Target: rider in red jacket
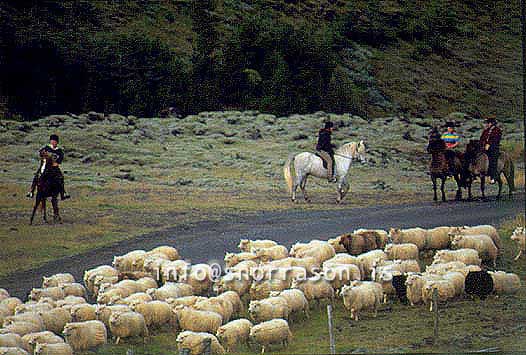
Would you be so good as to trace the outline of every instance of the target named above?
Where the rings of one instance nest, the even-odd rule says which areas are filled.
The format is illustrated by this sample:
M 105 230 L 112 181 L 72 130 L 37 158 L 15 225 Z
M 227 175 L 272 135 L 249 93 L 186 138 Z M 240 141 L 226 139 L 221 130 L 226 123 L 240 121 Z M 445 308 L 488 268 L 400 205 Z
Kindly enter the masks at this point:
M 488 155 L 489 161 L 488 174 L 490 177 L 490 183 L 494 184 L 496 179 L 498 178 L 498 170 L 497 166 L 500 149 L 500 143 L 502 135 L 502 131 L 500 127 L 498 127 L 496 119 L 493 115 L 485 119 L 485 128 L 482 133 L 480 138 L 480 142 L 481 148 Z

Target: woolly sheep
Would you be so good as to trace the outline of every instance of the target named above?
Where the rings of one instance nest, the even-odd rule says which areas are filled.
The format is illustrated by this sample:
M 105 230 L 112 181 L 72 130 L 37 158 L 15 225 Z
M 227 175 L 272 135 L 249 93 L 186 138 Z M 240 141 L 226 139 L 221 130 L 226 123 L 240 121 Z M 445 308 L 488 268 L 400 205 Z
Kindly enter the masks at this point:
M 56 301 L 62 299 L 66 296 L 62 287 L 50 287 L 48 288 L 33 288 L 30 293 L 29 295 L 29 299 L 32 300 L 38 301 L 39 299 L 43 297 L 47 297 L 51 298 Z
M 94 289 L 94 281 L 97 276 L 104 278 L 118 278 L 118 270 L 110 266 L 106 265 L 102 265 L 93 269 L 88 270 L 84 272 L 83 281 L 84 279 L 84 284 L 88 290 L 93 294 L 95 294 Z
M 238 319 L 230 322 L 220 327 L 215 335 L 224 348 L 225 347 L 227 352 L 232 352 L 236 344 L 243 343 L 248 343 L 250 331 L 254 325 L 247 319 Z
M 131 311 L 130 307 L 126 305 L 115 305 L 111 306 L 103 305 L 97 305 L 96 313 L 97 319 L 98 320 L 104 323 L 107 328 L 110 326 L 109 321 L 111 315 L 118 313 L 122 313 Z
M 74 283 L 76 282 L 74 276 L 69 273 L 59 273 L 61 274 L 56 274 L 49 277 L 43 277 L 43 279 L 42 288 L 55 287 L 61 286 L 61 285 L 70 283 Z
M 143 271 L 144 261 L 145 257 L 147 256 L 146 251 L 142 250 L 135 250 L 124 255 L 115 257 L 112 264 L 119 272 L 136 271 Z
M 31 303 L 27 302 L 29 303 L 18 305 L 15 309 L 15 315 L 25 313 L 35 313 L 48 311 L 54 308 L 52 304 L 46 303 Z
M 419 251 L 424 250 L 426 246 L 427 230 L 420 228 L 401 229 L 395 228 L 391 228 L 389 232 L 389 236 L 393 244 L 402 244 L 411 243 L 416 245 Z
M 451 271 L 457 271 L 465 268 L 466 266 L 467 265 L 462 262 L 457 261 L 453 261 L 451 262 L 443 263 L 439 263 L 428 265 L 427 264 L 426 269 L 425 268 L 426 273 L 435 274 L 442 274 Z
M 518 260 L 524 252 L 526 255 L 526 231 L 525 227 L 517 227 L 513 232 L 513 233 L 510 238 L 511 240 L 515 241 L 517 245 L 518 253 L 514 260 Z
M 369 279 L 374 269 L 375 263 L 379 263 L 388 259 L 387 254 L 382 250 L 373 250 L 366 253 L 362 254 L 358 256 L 358 261 L 361 263 L 362 279 Z
M 349 264 L 353 264 L 361 268 L 361 264 L 357 256 L 353 256 L 346 253 L 338 253 L 332 258 L 323 262 L 322 267 L 323 268 L 328 267 L 332 265 Z
M 377 246 L 378 249 L 382 249 L 386 246 L 389 241 L 389 233 L 386 231 L 382 229 L 357 229 L 352 232 L 352 234 L 359 235 L 372 235 L 375 237 Z
M 409 272 L 420 272 L 420 266 L 416 260 L 386 260 L 376 265 L 372 273 L 372 280 L 381 284 L 383 289 L 384 295 L 384 303 L 386 303 L 388 296 L 396 294 L 396 291 L 393 285 L 393 280 L 395 276 L 399 276 L 404 275 Z
M 153 299 L 149 294 L 142 292 L 138 292 L 140 293 L 135 293 L 127 297 L 116 302 L 115 304 L 121 304 L 130 306 L 135 303 L 145 302 L 149 302 L 154 300 Z
M 23 303 L 19 298 L 13 297 L 9 297 L 0 301 L 0 306 L 5 308 L 8 312 L 10 316 L 14 314 L 17 307 L 23 304 Z
M 224 260 L 225 262 L 226 267 L 230 268 L 238 264 L 243 261 L 251 260 L 255 262 L 256 262 L 260 261 L 255 253 L 247 252 L 242 252 L 237 254 L 231 253 L 226 253 Z
M 336 253 L 346 253 L 346 250 L 344 246 L 340 243 L 342 236 L 337 236 L 339 237 L 329 239 L 327 242 L 333 247 Z
M 428 280 L 441 280 L 441 276 L 437 275 L 429 274 L 420 274 L 412 273 L 407 276 L 406 284 L 407 288 L 407 297 L 412 307 L 413 306 L 422 303 L 423 299 L 422 294 L 423 289 L 425 285 Z
M 258 259 L 264 262 L 268 262 L 270 261 L 284 259 L 288 257 L 288 251 L 286 247 L 280 245 L 276 245 L 268 248 L 254 248 L 253 251 L 256 255 Z
M 250 299 L 253 300 L 260 300 L 269 297 L 271 291 L 281 291 L 290 288 L 291 284 L 288 280 L 270 279 L 271 280 L 254 281 L 251 286 L 249 291 Z
M 87 287 L 88 291 L 92 293 L 96 299 L 97 298 L 99 294 L 103 292 L 102 290 L 118 283 L 120 281 L 119 280 L 118 276 L 108 276 L 96 275 L 93 280 L 92 284 L 91 285 L 91 289 Z
M 284 346 L 287 346 L 291 339 L 292 335 L 287 321 L 283 319 L 274 319 L 253 326 L 250 332 L 249 339 L 250 343 L 256 343 L 262 346 L 262 350 L 261 354 L 265 352 L 265 348 L 271 345 L 276 344 L 280 344 Z
M 36 348 L 35 349 L 34 355 L 73 355 L 73 351 L 72 347 L 68 344 L 64 343 L 58 343 L 54 344 L 37 344 Z
M 178 260 L 174 261 L 170 261 L 165 263 L 160 264 L 160 275 L 161 281 L 165 283 L 168 282 L 176 282 L 181 275 L 186 275 L 190 267 L 189 263 L 183 260 Z
M 458 235 L 453 238 L 451 245 L 452 249 L 459 249 L 468 248 L 472 249 L 477 250 L 482 261 L 491 261 L 494 268 L 496 265 L 496 259 L 498 254 L 498 250 L 493 241 L 488 235 Z
M 436 289 L 438 290 L 438 301 L 443 302 L 455 297 L 456 293 L 455 287 L 451 281 L 447 280 L 427 280 L 422 289 L 422 300 L 426 305 L 429 304 L 430 306 L 430 311 L 433 311 L 433 304 L 432 300 L 433 296 L 433 290 Z
M 80 305 L 75 305 L 70 308 L 70 312 L 72 320 L 72 322 L 82 322 L 92 320 L 96 320 L 96 312 L 97 308 L 95 305 L 87 304 L 78 304 Z
M 521 284 L 520 278 L 515 274 L 511 273 L 507 273 L 503 271 L 499 271 L 493 272 L 489 272 L 493 280 L 494 286 L 494 291 L 497 295 L 504 294 L 515 294 L 520 290 Z
M 110 326 L 109 328 L 110 332 L 116 340 L 114 344 L 118 344 L 122 338 L 135 337 L 141 337 L 145 338 L 149 336 L 149 333 L 146 324 L 145 320 L 142 314 L 136 312 L 130 311 L 131 312 L 115 313 L 111 315 L 109 321 Z
M 454 297 L 461 296 L 464 292 L 465 279 L 465 275 L 463 273 L 456 271 L 450 271 L 448 272 L 443 274 L 442 277 L 445 280 L 450 282 L 454 288 L 455 289 L 455 293 Z
M 258 266 L 257 262 L 253 260 L 245 260 L 240 262 L 233 266 L 226 269 L 227 273 L 234 273 L 246 276 L 250 275 L 250 272 L 252 268 L 254 268 Z M 280 260 L 275 261 L 272 263 L 286 262 L 285 258 Z
M 327 267 L 323 268 L 323 277 L 330 282 L 334 289 L 338 289 L 354 280 L 361 280 L 361 274 L 360 270 L 356 265 L 352 264 L 342 264 L 338 265 L 334 265 Z
M 259 248 L 268 248 L 273 247 L 278 245 L 275 241 L 269 240 L 253 240 L 241 239 L 239 244 L 238 247 L 242 252 L 245 252 L 252 253 L 254 249 Z
M 451 262 L 456 261 L 461 262 L 467 265 L 474 265 L 481 266 L 481 260 L 477 251 L 473 249 L 463 248 L 465 249 L 449 250 L 440 250 L 435 253 L 433 260 L 433 264 L 438 264 Z
M 13 347 L 0 347 L 0 355 L 29 355 L 29 353 L 25 350 L 21 348 Z
M 477 226 L 471 226 L 455 227 L 451 229 L 450 233 L 450 237 L 457 235 L 488 235 L 492 240 L 497 249 L 501 251 L 501 241 L 500 236 L 496 228 L 490 225 L 479 225 Z
M 149 329 L 154 328 L 158 328 L 167 325 L 174 327 L 176 326 L 176 320 L 172 308 L 168 303 L 161 301 L 153 301 L 149 302 L 132 304 L 131 309 L 136 312 L 142 314 L 145 320 L 146 325 Z
M 235 316 L 239 316 L 243 311 L 243 304 L 242 302 L 239 294 L 235 292 L 231 291 L 227 291 L 218 295 L 216 298 L 221 299 L 227 300 L 228 301 L 232 304 L 233 308 L 233 315 Z
M 145 272 L 149 274 L 153 278 L 158 281 L 162 281 L 162 274 L 161 270 L 165 267 L 170 264 L 171 261 L 167 259 L 164 255 L 159 255 L 150 255 L 145 258 L 143 266 Z
M 190 349 L 190 355 L 199 355 L 204 354 L 208 343 L 210 345 L 210 355 L 221 355 L 226 353 L 225 350 L 214 335 L 209 333 L 203 332 L 184 331 L 178 334 L 176 339 L 178 350 L 181 351 L 184 349 Z
M 45 325 L 43 320 L 41 316 L 37 313 L 33 312 L 25 312 L 27 313 L 23 313 L 11 316 L 5 318 L 3 324 L 4 326 L 10 324 L 17 322 L 28 322 L 33 323 L 37 326 L 43 329 L 45 329 Z
M 193 294 L 192 286 L 188 284 L 182 283 L 173 283 L 169 282 L 164 285 L 158 289 L 154 288 L 147 290 L 146 293 L 151 296 L 153 300 L 165 300 L 169 298 L 175 298 L 187 296 L 192 296 Z
M 23 341 L 21 336 L 17 334 L 13 333 L 8 333 L 6 334 L 0 334 L 0 348 L 3 347 L 14 347 L 21 348 L 25 350 L 29 350 L 29 346 Z
M 181 258 L 177 249 L 169 246 L 159 246 L 147 252 L 147 256 L 156 255 L 164 255 L 168 260 L 173 261 L 178 260 Z
M 199 301 L 195 304 L 194 304 L 193 308 L 197 310 L 208 311 L 217 313 L 221 315 L 223 322 L 223 324 L 228 322 L 232 316 L 233 312 L 233 307 L 232 303 L 228 300 L 223 298 L 212 297 Z
M 34 353 L 35 348 L 38 343 L 53 344 L 60 343 L 64 343 L 64 340 L 60 337 L 49 331 L 42 331 L 44 332 L 32 333 L 28 334 L 22 337 L 22 340 L 29 345 L 29 352 Z
M 63 334 L 66 341 L 72 348 L 76 352 L 84 351 L 96 348 L 107 343 L 107 330 L 105 324 L 99 321 L 95 320 L 93 321 L 70 323 L 66 324 Z
M 418 247 L 414 244 L 410 243 L 403 243 L 399 244 L 389 244 L 385 247 L 385 251 L 389 259 L 392 260 L 398 259 L 403 260 L 410 260 L 408 259 L 418 260 L 419 255 L 419 251 Z
M 425 243 L 426 249 L 431 250 L 435 250 L 448 249 L 450 244 L 450 239 L 449 234 L 452 228 L 453 227 L 449 227 L 444 226 L 442 227 L 438 227 L 427 230 Z
M 378 307 L 383 298 L 383 291 L 382 286 L 378 283 L 370 281 L 353 281 L 350 285 L 344 286 L 340 292 L 345 308 L 349 310 L 351 314 L 351 318 L 358 322 L 359 318 L 359 313 L 363 310 L 373 310 L 375 318 L 376 316 Z
M 196 310 L 186 306 L 178 306 L 174 309 L 174 313 L 176 314 L 179 327 L 182 330 L 187 330 L 197 332 L 207 332 L 212 334 L 216 333 L 218 328 L 222 325 L 222 316 L 214 312 Z
M 309 317 L 309 304 L 302 290 L 296 289 L 288 289 L 280 292 L 278 291 L 272 291 L 270 294 L 271 297 L 281 297 L 285 299 L 289 308 L 289 313 L 296 313 L 303 312 L 308 319 Z
M 70 296 L 74 296 L 81 297 L 85 298 L 87 296 L 87 292 L 84 286 L 78 283 L 65 283 L 58 286 L 62 288 L 65 297 Z
M 180 305 L 187 306 L 191 307 L 192 306 L 199 301 L 202 300 L 206 299 L 206 297 L 198 296 L 184 296 L 186 297 L 173 298 L 169 298 L 165 300 L 172 308 L 173 309 L 175 309 L 175 307 Z
M 39 313 L 43 320 L 45 325 L 45 329 L 53 332 L 56 334 L 61 334 L 66 324 L 72 322 L 71 309 L 63 308 L 56 308 L 48 311 L 40 312 Z
M 307 247 L 298 248 L 300 249 L 295 249 L 291 255 L 292 256 L 298 258 L 313 257 L 317 262 L 319 266 L 325 261 L 335 256 L 336 252 L 332 246 L 326 242 L 313 240 L 315 241 L 308 242 Z
M 178 281 L 192 286 L 193 294 L 200 295 L 205 295 L 209 294 L 213 284 L 212 269 L 209 264 L 196 264 L 191 266 L 187 275 L 183 275 L 183 277 L 180 277 Z
M 320 266 L 321 264 L 316 258 L 312 257 L 303 257 L 301 258 L 293 258 L 293 264 L 292 266 L 304 268 L 309 276 L 314 274 L 318 272 L 320 270 Z
M 278 296 L 279 297 L 270 297 L 265 299 L 259 300 L 250 301 L 248 311 L 252 319 L 257 323 L 259 323 L 273 319 L 278 318 L 288 319 L 290 311 L 288 305 L 287 300 L 283 298 Z
M 332 302 L 334 299 L 334 290 L 329 282 L 317 276 L 304 280 L 293 280 L 291 287 L 293 289 L 298 289 L 302 291 L 309 302 L 315 299 L 318 303 L 320 299 L 330 299 Z
M 11 323 L 3 326 L 0 330 L 0 334 L 4 334 L 13 333 L 23 336 L 27 334 L 39 332 L 46 330 L 44 328 L 34 323 L 30 322 L 20 321 L 16 321 L 18 322 Z
M 228 291 L 232 291 L 236 293 L 241 296 L 245 295 L 249 292 L 251 284 L 251 280 L 248 274 L 241 274 L 229 272 L 223 276 L 217 281 L 213 284 L 213 292 L 220 293 Z

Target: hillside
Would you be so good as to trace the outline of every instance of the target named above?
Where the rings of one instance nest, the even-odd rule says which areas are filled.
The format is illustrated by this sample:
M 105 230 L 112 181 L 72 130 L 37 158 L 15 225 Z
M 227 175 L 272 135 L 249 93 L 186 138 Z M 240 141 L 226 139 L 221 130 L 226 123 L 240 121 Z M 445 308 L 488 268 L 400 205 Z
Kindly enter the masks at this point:
M 5 79 L 0 90 L 0 109 L 5 117 L 34 119 L 50 113 L 100 111 L 153 117 L 163 108 L 174 106 L 182 114 L 229 109 L 253 109 L 279 115 L 323 111 L 374 117 L 401 113 L 406 115 L 442 117 L 450 112 L 471 112 L 475 110 L 515 118 L 520 115 L 520 1 L 444 1 L 390 0 L 371 2 L 362 0 L 344 1 L 259 1 L 210 0 L 194 2 L 186 0 L 133 1 L 115 2 L 82 0 L 75 2 L 1 3 L 0 8 L 1 44 L 0 71 Z

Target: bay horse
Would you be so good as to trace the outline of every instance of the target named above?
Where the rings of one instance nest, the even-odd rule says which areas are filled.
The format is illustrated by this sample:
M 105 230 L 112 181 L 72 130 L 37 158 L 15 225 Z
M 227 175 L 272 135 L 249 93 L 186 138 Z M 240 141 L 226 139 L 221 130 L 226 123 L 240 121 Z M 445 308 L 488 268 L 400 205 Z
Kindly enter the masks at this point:
M 55 161 L 56 157 L 42 149 L 40 152 L 40 158 L 45 160 L 45 167 L 44 171 L 38 179 L 37 186 L 37 190 L 35 202 L 30 220 L 30 226 L 33 222 L 37 208 L 41 205 L 43 215 L 43 219 L 47 224 L 46 203 L 47 198 L 51 197 L 51 201 L 53 208 L 55 222 L 61 222 L 61 218 L 59 214 L 58 201 L 58 196 L 62 187 L 60 179 L 60 171 Z
M 444 188 L 446 180 L 448 176 L 453 176 L 457 184 L 457 190 L 455 200 L 460 201 L 462 198 L 461 181 L 461 172 L 462 166 L 461 157 L 459 153 L 447 149 L 445 143 L 437 132 L 430 135 L 429 142 L 427 150 L 432 156 L 429 168 L 429 172 L 432 180 L 434 193 L 434 201 L 438 201 L 437 194 L 437 180 L 441 179 L 441 187 L 442 201 L 446 203 L 446 198 Z M 453 162 L 453 166 L 450 166 L 450 162 Z M 449 160 L 447 155 L 451 155 Z
M 296 191 L 299 186 L 301 188 L 305 201 L 310 202 L 309 198 L 306 191 L 306 184 L 308 176 L 313 176 L 323 179 L 327 179 L 328 170 L 323 166 L 323 160 L 316 154 L 309 152 L 303 152 L 298 154 L 290 156 L 284 166 L 284 175 L 291 200 L 296 202 Z M 347 180 L 347 175 L 353 161 L 358 159 L 362 162 L 366 162 L 366 145 L 364 141 L 357 142 L 350 142 L 343 145 L 335 151 L 334 158 L 335 162 L 334 169 L 334 175 L 337 180 L 337 189 L 338 195 L 336 200 L 338 204 L 343 200 L 349 189 L 349 184 Z M 292 170 L 292 165 L 294 168 L 294 173 Z
M 488 176 L 489 160 L 487 155 L 480 145 L 480 140 L 470 140 L 466 148 L 466 151 L 464 155 L 465 162 L 465 166 L 463 170 L 463 175 L 462 179 L 468 189 L 468 199 L 473 199 L 471 187 L 474 180 L 478 177 L 480 177 L 482 199 L 486 200 L 485 191 L 485 177 Z M 497 199 L 501 198 L 502 187 L 503 182 L 500 174 L 504 174 L 508 185 L 508 194 L 511 199 L 512 194 L 515 189 L 514 178 L 514 164 L 509 154 L 501 150 L 498 158 L 496 182 L 498 183 L 498 190 Z

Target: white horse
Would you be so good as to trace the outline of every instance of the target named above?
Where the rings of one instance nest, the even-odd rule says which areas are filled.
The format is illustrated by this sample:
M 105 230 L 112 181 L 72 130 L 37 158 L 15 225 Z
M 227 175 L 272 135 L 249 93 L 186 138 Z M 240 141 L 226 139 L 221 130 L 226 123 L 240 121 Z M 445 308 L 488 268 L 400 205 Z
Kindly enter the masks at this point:
M 310 175 L 327 180 L 327 169 L 323 167 L 323 162 L 321 158 L 313 153 L 307 152 L 303 152 L 296 155 L 291 155 L 285 164 L 284 169 L 284 174 L 288 189 L 289 194 L 294 203 L 296 200 L 296 191 L 299 186 L 307 203 L 310 200 L 307 195 L 305 187 L 307 179 Z M 352 162 L 359 159 L 362 163 L 367 161 L 366 154 L 366 146 L 363 140 L 358 143 L 354 142 L 350 142 L 343 145 L 335 151 L 334 158 L 335 162 L 334 173 L 337 180 L 337 189 L 338 193 L 337 202 L 341 202 L 349 189 L 349 185 L 347 181 L 347 175 Z M 293 177 L 291 168 L 293 162 L 294 166 L 294 175 Z

